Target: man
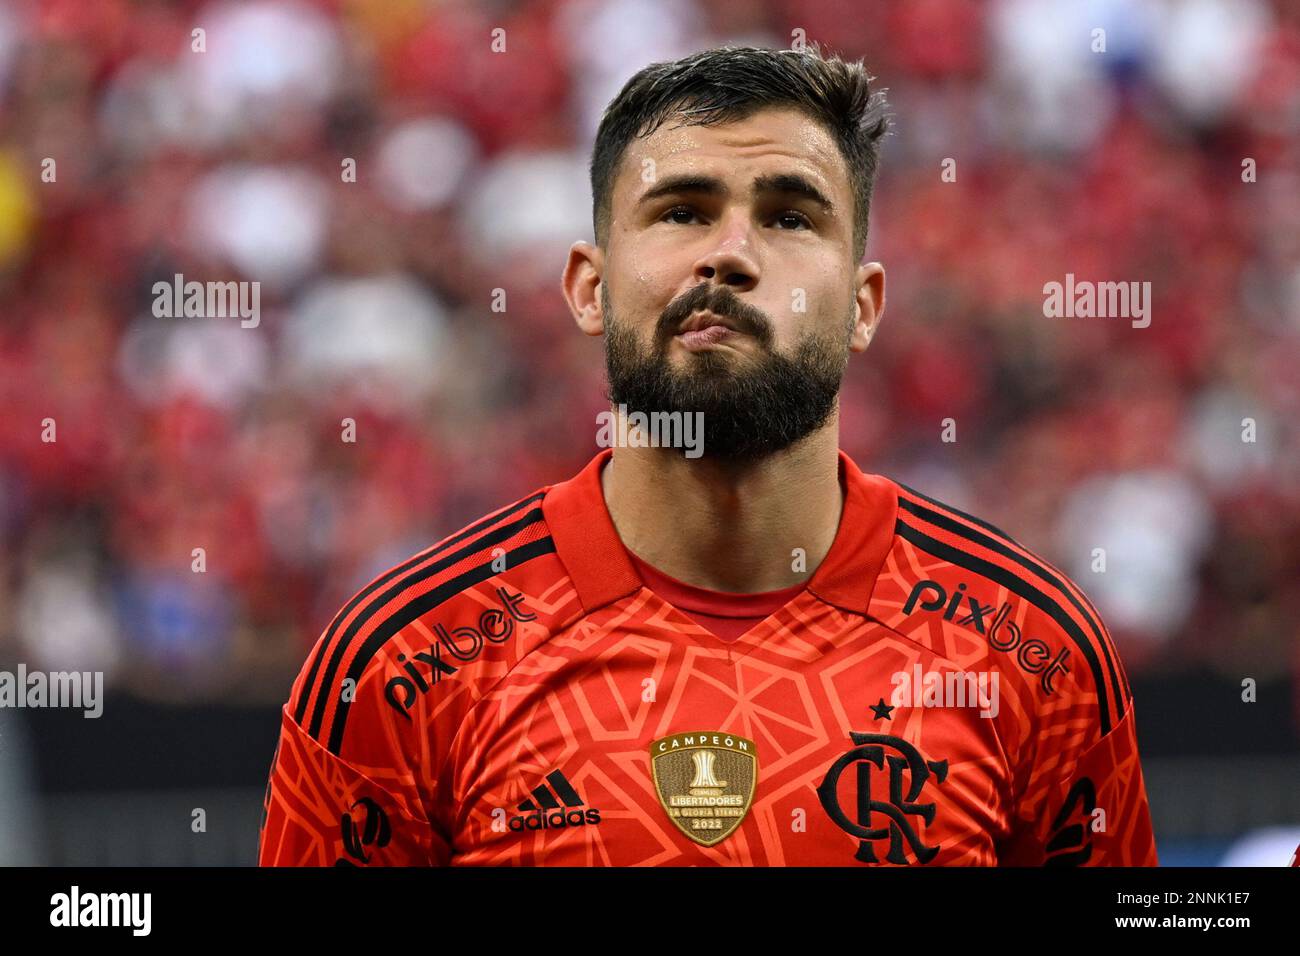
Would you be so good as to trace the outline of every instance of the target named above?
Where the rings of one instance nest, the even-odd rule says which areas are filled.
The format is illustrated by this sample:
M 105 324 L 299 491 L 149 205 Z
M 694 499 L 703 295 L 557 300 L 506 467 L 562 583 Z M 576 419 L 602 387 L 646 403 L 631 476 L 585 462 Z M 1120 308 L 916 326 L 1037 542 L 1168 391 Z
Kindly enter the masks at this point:
M 866 350 L 884 311 L 884 269 L 861 261 L 885 107 L 860 66 L 808 52 L 728 48 L 652 66 L 632 78 L 604 115 L 591 161 L 596 242 L 573 245 L 562 288 L 582 332 L 605 336 L 613 440 L 574 478 L 542 489 L 460 531 L 377 579 L 344 607 L 314 647 L 284 709 L 259 851 L 264 865 L 874 865 L 1157 864 L 1127 682 L 1117 652 L 1096 611 L 1075 584 L 996 528 L 880 476 L 863 473 L 838 447 L 838 389 L 850 353 Z M 671 422 L 677 446 L 650 441 L 649 421 Z

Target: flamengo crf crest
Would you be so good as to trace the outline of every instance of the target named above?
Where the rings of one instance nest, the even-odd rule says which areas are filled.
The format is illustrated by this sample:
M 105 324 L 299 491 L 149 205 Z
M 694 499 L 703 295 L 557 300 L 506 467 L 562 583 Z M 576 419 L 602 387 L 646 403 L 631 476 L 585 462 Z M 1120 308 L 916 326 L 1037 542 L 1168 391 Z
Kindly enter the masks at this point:
M 758 769 L 755 746 L 752 740 L 717 731 L 674 734 L 654 741 L 650 748 L 652 775 L 659 800 L 672 822 L 690 839 L 704 846 L 711 846 L 724 839 L 737 829 L 752 804 Z
M 910 848 L 920 864 L 930 863 L 940 851 L 940 845 L 928 846 L 908 818 L 919 817 L 927 826 L 934 825 L 937 804 L 916 802 L 926 783 L 932 777 L 938 785 L 947 780 L 948 760 L 928 761 L 916 747 L 901 737 L 876 733 L 850 732 L 850 737 L 856 747 L 843 754 L 832 764 L 817 791 L 823 807 L 833 822 L 860 841 L 855 860 L 866 863 L 878 863 L 874 842 L 888 838 L 887 862 L 908 866 L 906 848 Z M 841 802 L 838 787 L 841 776 L 852 765 L 856 770 L 856 801 L 846 810 Z M 888 800 L 875 799 L 872 795 L 872 770 L 888 774 Z M 883 818 L 883 826 L 872 826 L 877 817 Z

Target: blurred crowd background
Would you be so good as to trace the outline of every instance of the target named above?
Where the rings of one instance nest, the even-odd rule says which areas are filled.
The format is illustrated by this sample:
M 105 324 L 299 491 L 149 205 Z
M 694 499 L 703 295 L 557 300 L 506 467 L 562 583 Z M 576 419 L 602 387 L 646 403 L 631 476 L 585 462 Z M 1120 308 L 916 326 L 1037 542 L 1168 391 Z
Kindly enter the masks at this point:
M 1300 824 L 1300 4 L 1281 0 L 908 0 L 645 0 L 442 3 L 413 0 L 212 2 L 0 1 L 0 667 L 104 671 L 111 695 L 100 721 L 49 712 L 0 712 L 1 803 L 14 805 L 0 861 L 250 861 L 248 831 L 274 744 L 276 711 L 308 649 L 343 601 L 377 573 L 486 512 L 576 472 L 593 454 L 604 379 L 601 344 L 576 330 L 558 289 L 568 245 L 591 236 L 589 152 L 603 107 L 639 67 L 724 43 L 784 47 L 799 35 L 867 65 L 890 99 L 895 131 L 885 142 L 866 255 L 888 269 L 888 310 L 870 350 L 852 361 L 842 393 L 842 445 L 864 469 L 889 475 L 991 521 L 1071 575 L 1101 609 L 1133 680 L 1154 816 L 1165 862 L 1221 860 L 1248 827 Z M 229 802 L 229 843 L 239 849 L 178 850 L 128 822 L 183 786 Z M 1077 280 L 1151 282 L 1153 322 L 1043 316 L 1043 283 Z M 261 320 L 154 317 L 153 284 L 184 279 L 259 281 Z M 1243 678 L 1259 685 L 1257 704 L 1240 701 Z M 944 418 L 956 419 L 958 441 L 939 441 Z

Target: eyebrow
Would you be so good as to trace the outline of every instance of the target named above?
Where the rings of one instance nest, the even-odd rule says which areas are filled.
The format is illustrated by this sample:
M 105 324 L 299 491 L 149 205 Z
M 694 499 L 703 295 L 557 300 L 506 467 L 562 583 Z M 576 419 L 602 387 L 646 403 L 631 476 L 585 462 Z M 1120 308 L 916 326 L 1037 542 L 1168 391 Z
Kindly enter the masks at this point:
M 834 205 L 808 178 L 796 173 L 783 173 L 758 176 L 753 184 L 755 192 L 761 194 L 792 195 L 807 199 L 819 205 L 827 215 L 834 215 Z M 725 196 L 728 192 L 726 185 L 717 177 L 695 174 L 679 174 L 664 178 L 643 194 L 638 201 L 638 206 L 665 196 L 690 193 L 712 196 Z

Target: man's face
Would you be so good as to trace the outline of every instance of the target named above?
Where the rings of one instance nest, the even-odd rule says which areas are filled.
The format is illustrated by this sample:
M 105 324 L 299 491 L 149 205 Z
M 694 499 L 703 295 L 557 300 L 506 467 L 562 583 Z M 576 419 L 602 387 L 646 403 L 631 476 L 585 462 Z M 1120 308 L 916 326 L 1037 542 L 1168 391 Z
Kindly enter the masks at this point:
M 630 145 L 613 188 L 611 226 L 600 292 L 611 403 L 626 405 L 629 411 L 703 413 L 703 455 L 720 460 L 755 460 L 787 448 L 826 423 L 833 411 L 850 349 L 862 340 L 852 252 L 853 198 L 844 161 L 831 135 L 801 112 L 770 108 L 739 122 L 714 126 L 675 126 L 671 120 L 653 134 Z M 683 324 L 708 326 L 720 320 L 733 328 L 682 333 Z

